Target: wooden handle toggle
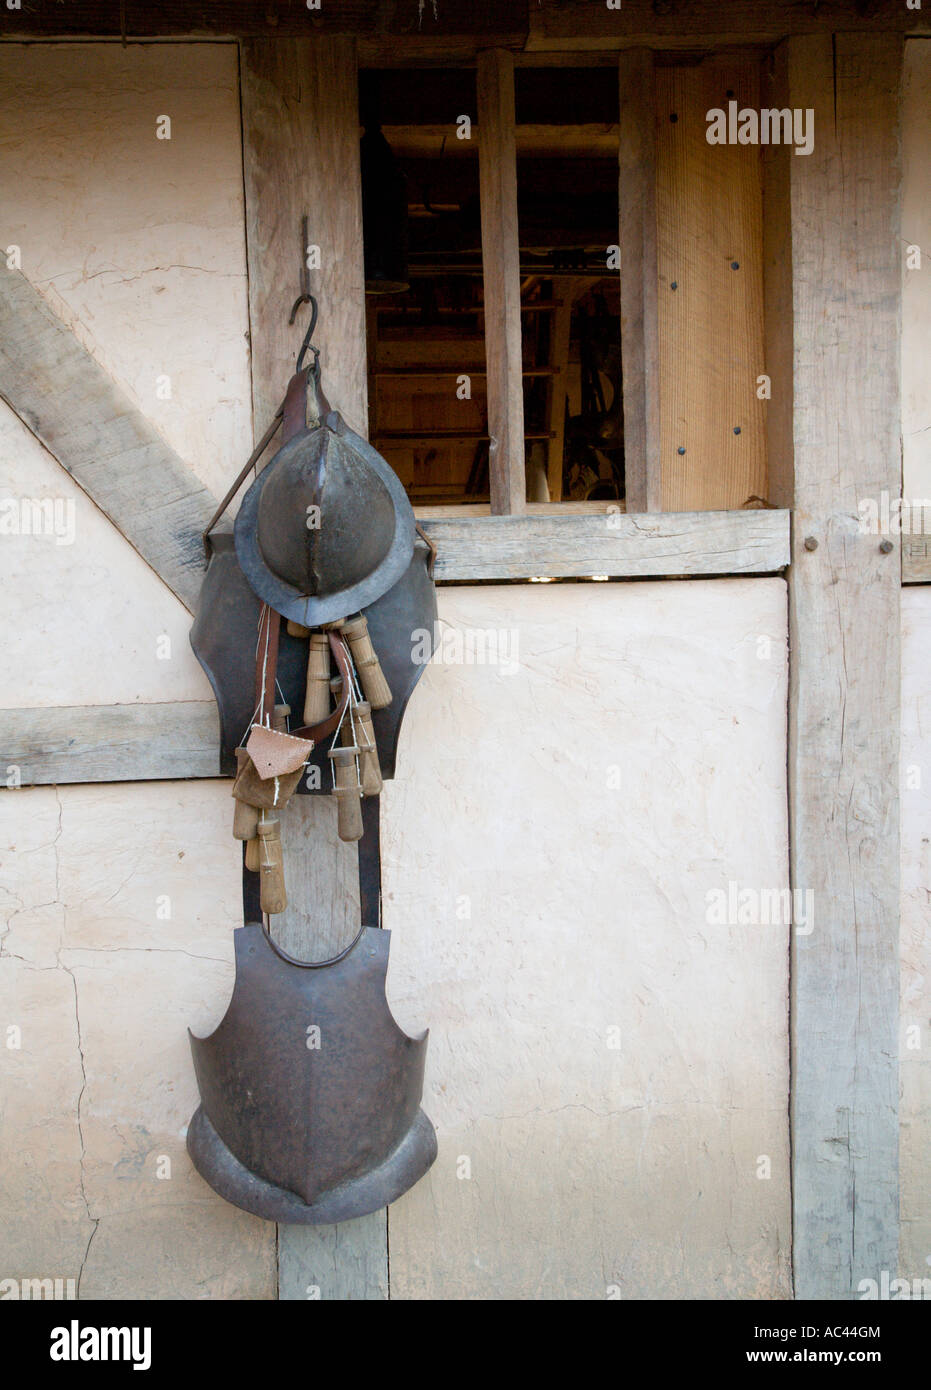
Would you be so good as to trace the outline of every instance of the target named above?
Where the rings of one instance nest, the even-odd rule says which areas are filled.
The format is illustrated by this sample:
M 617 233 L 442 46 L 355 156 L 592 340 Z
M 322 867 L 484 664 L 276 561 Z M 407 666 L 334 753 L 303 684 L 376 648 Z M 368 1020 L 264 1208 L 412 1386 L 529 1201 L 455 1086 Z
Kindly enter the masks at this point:
M 266 811 L 262 811 L 259 816 L 258 833 L 260 885 L 260 900 L 262 911 L 268 914 L 282 913 L 287 905 L 279 818 Z
M 358 744 L 362 790 L 363 796 L 376 796 L 380 794 L 383 785 L 370 705 L 366 700 L 350 706 L 354 727 L 347 716 L 340 731 L 343 744 L 349 745 Z
M 340 839 L 346 841 L 357 841 L 363 836 L 363 824 L 361 804 L 362 790 L 359 780 L 356 759 L 360 750 L 354 746 L 331 748 L 327 754 L 332 764 L 334 780 L 334 791 L 338 806 L 338 834 Z
M 328 637 L 323 633 L 312 633 L 310 637 L 304 710 L 304 725 L 309 726 L 319 723 L 326 718 L 330 710 L 330 653 Z
M 392 694 L 368 633 L 367 621 L 364 615 L 343 622 L 342 636 L 348 641 L 366 698 L 372 709 L 379 709 L 388 706 L 392 700 Z

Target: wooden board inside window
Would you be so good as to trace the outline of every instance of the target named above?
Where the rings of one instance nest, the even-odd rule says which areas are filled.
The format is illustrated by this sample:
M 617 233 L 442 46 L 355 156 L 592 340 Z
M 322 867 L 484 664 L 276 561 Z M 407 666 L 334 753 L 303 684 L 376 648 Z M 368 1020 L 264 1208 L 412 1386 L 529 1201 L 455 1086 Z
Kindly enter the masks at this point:
M 662 510 L 675 511 L 740 508 L 752 497 L 767 498 L 765 401 L 758 397 L 758 378 L 767 371 L 764 359 L 761 147 L 754 144 L 708 144 L 708 113 L 713 107 L 728 111 L 728 102 L 760 110 L 760 64 L 758 59 L 716 57 L 693 66 L 658 66 L 656 72 L 656 182 Z M 774 382 L 772 390 L 791 390 L 791 382 Z

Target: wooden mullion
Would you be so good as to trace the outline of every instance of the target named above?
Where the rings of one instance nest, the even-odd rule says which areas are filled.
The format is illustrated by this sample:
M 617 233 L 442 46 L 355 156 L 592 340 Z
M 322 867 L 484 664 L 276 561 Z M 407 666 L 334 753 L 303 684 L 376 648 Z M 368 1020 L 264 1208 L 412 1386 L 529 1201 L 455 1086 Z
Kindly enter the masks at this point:
M 526 506 L 526 488 L 520 298 L 520 270 L 515 129 L 514 65 L 511 53 L 495 49 L 479 54 L 477 66 L 477 102 L 480 137 L 479 164 L 485 311 L 485 330 L 491 510 L 496 514 L 522 514 Z
M 795 1290 L 798 1298 L 856 1299 L 861 1280 L 895 1274 L 898 1231 L 898 1059 L 900 619 L 899 538 L 884 553 L 880 537 L 859 532 L 859 500 L 900 495 L 900 246 L 899 90 L 903 43 L 899 35 L 840 34 L 789 39 L 786 51 L 788 106 L 815 112 L 814 150 L 806 157 L 786 154 L 789 205 L 793 392 L 794 515 L 790 594 L 789 794 L 792 886 L 797 893 L 811 893 L 810 930 L 792 934 L 792 1120 Z M 790 384 L 774 378 L 774 395 Z
M 657 289 L 657 238 L 654 56 L 649 49 L 633 49 L 621 53 L 619 64 L 620 124 L 619 129 L 619 227 L 625 471 L 627 507 L 633 512 L 656 511 L 662 508 L 660 460 L 660 382 Z

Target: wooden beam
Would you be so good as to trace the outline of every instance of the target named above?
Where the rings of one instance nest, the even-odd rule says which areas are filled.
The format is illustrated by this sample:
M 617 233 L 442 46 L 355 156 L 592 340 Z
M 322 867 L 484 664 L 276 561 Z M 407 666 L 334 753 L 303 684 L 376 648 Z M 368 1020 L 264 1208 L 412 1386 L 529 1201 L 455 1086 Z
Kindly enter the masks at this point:
M 261 433 L 283 397 L 308 321 L 308 308 L 299 309 L 295 325 L 288 325 L 289 312 L 300 290 L 301 216 L 308 216 L 308 244 L 319 251 L 320 268 L 309 270 L 310 287 L 319 304 L 319 320 L 314 340 L 321 350 L 322 384 L 330 403 L 359 434 L 367 435 L 366 344 L 357 79 L 354 42 L 347 38 L 322 38 L 314 40 L 248 40 L 242 44 L 242 92 L 246 223 L 255 428 Z
M 613 159 L 617 152 L 618 124 L 609 122 L 559 123 L 519 123 L 515 130 L 516 152 L 522 156 L 551 159 L 557 158 L 590 160 L 597 157 Z M 450 139 L 453 127 L 447 123 L 393 125 L 383 124 L 382 131 L 397 158 L 439 160 L 441 152 L 444 161 L 468 163 L 476 159 L 481 146 L 481 131 L 477 123 L 472 124 L 470 140 Z
M 840 34 L 789 39 L 786 53 L 788 106 L 815 112 L 814 150 L 804 158 L 786 153 L 790 201 L 795 463 L 792 565 L 789 572 L 791 649 L 789 761 L 791 869 L 794 890 L 813 894 L 810 934 L 793 933 L 791 1031 L 795 1291 L 798 1298 L 856 1299 L 859 1281 L 895 1271 L 897 1258 L 900 620 L 899 542 L 884 555 L 880 537 L 859 533 L 858 506 L 861 499 L 900 496 L 900 243 L 899 90 L 903 43 L 897 35 Z
M 526 491 L 520 301 L 520 257 L 517 202 L 514 71 L 512 55 L 502 50 L 489 50 L 478 55 L 477 92 L 478 121 L 484 133 L 480 154 L 480 190 L 484 283 L 488 421 L 490 434 L 489 463 L 491 503 L 493 513 L 517 515 L 525 511 Z
M 778 507 L 793 507 L 795 494 L 794 448 L 794 371 L 791 182 L 793 151 L 784 145 L 767 145 L 762 151 L 763 237 L 763 284 L 764 372 L 769 378 L 771 395 L 765 406 L 767 473 L 767 500 Z M 761 77 L 761 103 L 772 109 L 786 109 L 789 97 L 788 44 L 781 44 L 763 67 Z
M 319 249 L 320 267 L 310 271 L 311 291 L 318 298 L 320 317 L 314 340 L 321 350 L 322 385 L 330 402 L 359 433 L 367 434 L 366 332 L 359 153 L 358 79 L 355 46 L 350 38 L 321 37 L 311 40 L 249 40 L 242 45 L 242 112 L 254 410 L 257 432 L 263 428 L 284 392 L 307 321 L 305 308 L 293 328 L 287 324 L 290 307 L 299 290 L 300 219 L 307 213 L 309 244 Z M 356 846 L 339 841 L 332 797 L 294 797 L 281 821 L 289 902 L 285 912 L 270 919 L 270 931 L 282 948 L 300 960 L 326 960 L 350 944 L 360 927 Z M 387 1227 L 384 1211 L 353 1221 L 349 1235 L 341 1228 L 279 1227 L 279 1299 L 305 1300 L 308 1286 L 318 1286 L 321 1298 L 382 1299 L 387 1287 Z
M 660 435 L 660 386 L 657 293 L 657 245 L 655 103 L 654 57 L 650 50 L 629 50 L 620 55 L 619 65 L 620 124 L 619 129 L 619 235 L 621 291 L 621 332 L 623 375 L 624 445 L 627 505 L 633 512 L 655 511 L 661 508 Z
M 707 111 L 736 100 L 740 109 L 760 107 L 760 60 L 717 56 L 690 66 L 663 67 L 657 71 L 657 228 L 660 405 L 661 509 L 666 511 L 741 508 L 750 497 L 767 497 L 765 401 L 757 396 L 757 378 L 764 373 L 762 197 L 760 147 L 738 144 L 709 145 Z
M 553 313 L 550 330 L 550 364 L 547 370 L 552 375 L 547 384 L 547 415 L 548 431 L 551 437 L 547 445 L 547 481 L 550 502 L 557 503 L 562 500 L 564 467 L 566 408 L 568 388 L 567 372 L 571 339 L 571 323 L 574 301 L 585 282 L 571 278 L 562 282 L 559 302 Z M 533 371 L 524 371 L 524 376 L 533 375 Z
M 902 536 L 902 582 L 906 584 L 931 583 L 931 536 L 924 534 L 922 535 Z
M 70 0 L 67 5 L 42 6 L 28 3 L 20 9 L 3 9 L 3 33 L 12 36 L 78 36 L 135 37 L 223 35 L 260 37 L 267 39 L 375 35 L 385 44 L 405 40 L 414 46 L 444 43 L 461 36 L 501 35 L 501 42 L 522 43 L 527 34 L 527 0 L 470 0 L 469 5 L 423 5 L 420 0 L 343 0 L 336 4 L 323 3 L 313 10 L 303 3 L 255 5 L 254 0 L 212 0 L 209 5 L 192 5 L 189 0 L 164 0 L 156 7 L 147 0 Z
M 820 0 L 816 3 L 788 3 L 784 0 L 668 0 L 625 0 L 618 10 L 590 0 L 534 0 L 529 9 L 530 30 L 526 50 L 578 50 L 646 44 L 652 47 L 684 49 L 726 44 L 774 44 L 790 34 L 828 34 L 843 29 L 867 34 L 893 31 L 914 33 L 927 32 L 929 18 L 920 11 L 910 10 L 902 0 Z
M 156 7 L 148 0 L 69 0 L 68 4 L 43 5 L 27 3 L 17 10 L 3 9 L 3 37 L 96 37 L 127 38 L 247 36 L 275 39 L 347 34 L 360 39 L 360 58 L 366 66 L 469 62 L 492 39 L 497 46 L 528 50 L 531 62 L 538 52 L 581 53 L 640 44 L 685 49 L 699 45 L 748 42 L 773 44 L 790 33 L 829 33 L 842 28 L 867 32 L 894 31 L 917 34 L 929 32 L 926 13 L 909 9 L 903 0 L 758 0 L 663 0 L 625 0 L 618 11 L 592 0 L 472 0 L 469 5 L 427 4 L 419 0 L 345 0 L 310 11 L 303 3 L 255 5 L 254 0 L 215 0 L 209 5 L 191 5 L 188 0 L 165 0 Z
M 0 734 L 0 787 L 18 779 L 21 785 L 184 779 L 219 776 L 219 723 L 213 700 L 104 706 L 48 707 L 3 710 Z
M 0 270 L 0 395 L 182 602 L 193 611 L 205 565 L 201 534 L 216 505 L 216 499 L 100 366 L 21 273 Z
M 603 574 L 613 578 L 625 578 L 774 573 L 784 568 L 789 558 L 789 513 L 772 510 L 637 515 L 621 513 L 547 515 L 541 510 L 523 517 L 434 518 L 420 523 L 437 546 L 435 574 L 438 581 L 579 577 Z

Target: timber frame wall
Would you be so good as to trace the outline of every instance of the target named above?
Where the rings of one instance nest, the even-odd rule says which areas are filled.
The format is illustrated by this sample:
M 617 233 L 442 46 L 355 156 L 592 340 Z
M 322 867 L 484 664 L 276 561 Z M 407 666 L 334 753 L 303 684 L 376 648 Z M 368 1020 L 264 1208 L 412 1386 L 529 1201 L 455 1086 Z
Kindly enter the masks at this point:
M 241 41 L 245 189 L 256 434 L 263 428 L 292 357 L 274 287 L 293 278 L 293 230 L 312 206 L 324 264 L 311 286 L 322 304 L 319 341 L 336 382 L 331 393 L 356 429 L 366 426 L 365 316 L 358 181 L 357 66 L 476 65 L 486 147 L 481 166 L 486 275 L 498 312 L 486 314 L 494 515 L 441 515 L 424 522 L 439 545 L 438 581 L 606 574 L 615 578 L 787 573 L 790 599 L 790 821 L 792 886 L 815 892 L 816 930 L 793 940 L 791 1011 L 795 1295 L 852 1299 L 859 1281 L 897 1264 L 899 615 L 902 545 L 858 533 L 857 501 L 900 494 L 899 89 L 904 37 L 929 32 L 928 22 L 897 0 L 810 4 L 626 0 L 620 11 L 591 0 L 485 0 L 418 23 L 418 1 L 334 0 L 317 13 L 292 6 L 217 3 L 191 21 L 186 5 L 101 1 L 3 12 L 0 33 L 11 39 L 230 37 Z M 771 499 L 783 510 L 663 513 L 660 509 L 654 142 L 651 120 L 655 50 L 712 52 L 733 44 L 766 46 L 773 51 L 771 86 L 762 103 L 824 112 L 810 158 L 769 149 L 764 170 L 766 363 L 774 385 L 767 426 Z M 513 441 L 521 437 L 513 131 L 513 66 L 619 63 L 624 403 L 632 515 L 526 506 Z M 0 308 L 8 328 L 0 342 L 0 394 L 180 598 L 192 607 L 200 575 L 199 532 L 213 505 L 205 490 L 16 272 L 0 273 Z M 218 775 L 213 705 L 158 705 L 154 736 L 150 709 L 135 706 L 7 712 L 6 762 L 21 765 L 24 784 Z M 337 1229 L 281 1229 L 280 1297 L 301 1299 L 309 1270 L 330 1269 L 346 1297 L 383 1299 L 388 1293 L 387 1219 L 380 1213 L 342 1228 Z M 87 452 L 75 411 L 103 399 L 119 443 L 101 463 Z M 119 486 L 129 471 L 143 477 L 170 473 L 177 502 L 153 527 L 145 495 Z M 291 945 L 313 946 L 298 910 Z M 54 360 L 59 390 L 49 394 L 43 373 Z M 331 887 L 345 870 L 333 861 Z

